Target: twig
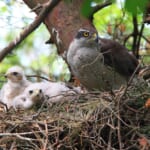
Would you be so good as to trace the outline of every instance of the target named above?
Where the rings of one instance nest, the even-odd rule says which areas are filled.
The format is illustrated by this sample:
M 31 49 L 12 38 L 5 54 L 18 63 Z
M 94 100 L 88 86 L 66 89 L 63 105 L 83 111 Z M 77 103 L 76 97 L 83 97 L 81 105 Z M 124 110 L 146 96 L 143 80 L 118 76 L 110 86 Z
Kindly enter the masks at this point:
M 43 150 L 46 150 L 46 148 L 48 144 L 48 127 L 47 122 L 48 121 L 44 120 L 45 128 L 45 137 L 46 137 L 44 145 Z
M 6 111 L 7 113 L 9 109 L 8 108 L 6 104 L 1 101 L 0 100 L 0 105 L 1 103 L 4 107 Z
M 111 149 L 112 137 L 112 128 L 110 128 L 109 137 L 107 150 L 110 150 Z
M 51 0 L 53 1 L 49 1 L 45 7 L 43 7 L 43 8 L 39 14 L 32 23 L 21 32 L 18 38 L 17 38 L 8 44 L 8 46 L 7 46 L 3 49 L 0 51 L 0 62 L 4 59 L 6 55 L 12 51 L 13 49 L 14 48 L 20 44 L 24 39 L 38 27 L 44 20 L 48 14 L 48 13 L 52 11 L 53 9 L 61 0 Z
M 138 27 L 138 25 L 137 16 L 134 15 L 132 16 L 133 20 L 133 44 L 132 47 L 133 53 L 137 58 L 137 40 L 139 32 Z
M 128 88 L 131 84 L 135 76 L 141 65 L 140 63 L 139 63 L 132 75 L 129 80 L 126 87 L 125 87 L 124 91 L 120 97 L 121 100 L 122 98 L 126 93 Z
M 135 76 L 137 72 L 140 68 L 141 64 L 139 63 L 132 75 L 129 80 L 127 84 L 127 89 L 129 87 L 133 80 L 133 79 Z
M 100 10 L 112 4 L 112 2 L 108 1 L 104 2 L 106 3 L 95 5 L 97 6 L 93 7 L 93 9 L 91 13 L 88 18 L 91 20 L 93 19 L 93 17 L 94 13 L 95 13 Z
M 31 9 L 31 12 L 37 12 L 39 10 L 40 10 L 40 12 L 43 7 L 43 5 L 39 3 L 35 6 L 35 7 Z
M 36 75 L 25 75 L 28 77 L 34 77 L 43 79 L 47 81 L 54 82 L 56 82 L 45 77 Z
M 15 144 L 16 146 L 16 141 L 13 141 L 11 145 L 10 150 L 14 150 Z
M 37 113 L 33 115 L 32 114 L 31 120 L 33 120 L 37 118 L 40 114 L 41 113 L 44 106 L 47 101 L 47 99 L 45 97 L 44 100 L 40 108 L 39 108 Z
M 12 133 L 8 132 L 10 133 L 0 133 L 0 136 L 16 136 L 18 134 L 21 136 L 29 135 L 33 135 L 33 132 L 28 132 L 16 133 Z M 39 131 L 35 131 L 34 133 L 41 133 L 45 131 L 43 130 Z
M 34 139 L 21 136 L 22 135 L 30 134 L 28 133 L 0 133 L 0 136 L 13 136 L 17 137 L 22 140 L 33 141 L 41 141 L 38 139 Z M 33 134 L 33 133 L 29 133 L 31 134 Z
M 97 61 L 101 59 L 102 60 L 102 64 L 104 64 L 104 60 L 103 55 L 102 53 L 99 53 L 93 61 L 84 65 L 82 65 L 80 69 L 82 69 L 83 71 L 83 69 L 92 65 L 97 62 Z M 109 51 L 108 50 L 108 52 L 109 52 Z
M 145 23 L 144 25 L 144 22 L 141 26 L 141 28 L 139 32 L 139 36 L 137 42 L 137 47 L 139 50 L 141 38 L 143 33 Z
M 147 42 L 150 44 L 150 40 L 148 39 L 143 35 L 142 34 L 142 38 Z
M 18 134 L 13 135 L 22 140 L 31 141 L 42 141 L 39 139 L 35 139 L 24 137 L 22 136 L 17 133 Z
M 124 38 L 124 42 L 123 45 L 125 45 L 129 38 L 133 36 L 133 33 L 130 34 Z
M 122 150 L 123 145 L 122 144 L 121 130 L 121 125 L 119 117 L 120 119 L 120 110 L 119 112 L 120 108 L 120 102 L 121 98 L 118 102 L 118 113 L 117 126 L 117 130 L 118 138 L 119 146 L 120 150 Z

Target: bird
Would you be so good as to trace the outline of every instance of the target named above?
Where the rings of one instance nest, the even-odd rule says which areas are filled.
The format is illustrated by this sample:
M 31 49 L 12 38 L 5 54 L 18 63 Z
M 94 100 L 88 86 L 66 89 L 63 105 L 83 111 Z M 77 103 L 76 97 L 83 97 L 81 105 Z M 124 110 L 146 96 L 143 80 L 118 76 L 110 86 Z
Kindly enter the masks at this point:
M 139 75 L 139 77 L 143 78 L 147 83 L 150 88 L 150 65 L 146 66 L 143 66 L 145 67 L 141 68 L 138 75 Z
M 25 89 L 23 93 L 19 95 L 14 98 L 12 104 L 14 109 L 16 110 L 21 108 L 22 109 L 26 110 L 32 108 L 34 107 L 32 106 L 36 106 L 37 109 L 40 105 L 41 107 L 41 105 L 44 100 L 44 94 L 40 87 L 36 87 L 37 84 L 33 84 L 35 83 L 31 84 Z
M 33 102 L 36 103 L 39 101 L 40 101 L 44 98 L 44 94 L 43 89 L 44 91 L 43 87 L 40 87 L 42 86 L 38 83 L 33 83 L 31 84 L 27 87 L 25 89 L 23 93 L 28 97 L 30 97 L 30 100 L 31 98 Z
M 61 82 L 52 82 L 50 83 L 45 86 L 46 88 L 44 89 L 44 93 L 47 98 L 48 98 L 48 102 L 53 103 L 62 101 L 71 100 L 71 96 L 74 94 L 80 93 L 80 88 L 72 87 L 67 86 L 65 83 Z
M 81 83 L 81 84 L 89 90 L 97 90 L 106 91 L 119 89 L 121 85 L 126 85 L 129 79 L 135 70 L 138 65 L 138 61 L 135 56 L 134 56 L 127 51 L 129 50 L 124 47 L 124 46 L 117 42 L 109 39 L 101 38 L 99 37 L 97 32 L 92 30 L 82 28 L 78 30 L 78 31 L 74 38 L 70 44 L 68 49 L 67 52 L 67 62 L 73 74 Z
M 51 103 L 55 102 L 59 102 L 66 97 L 71 94 L 79 93 L 80 91 L 81 90 L 75 87 L 71 87 L 67 86 L 64 82 L 55 82 L 47 81 L 45 82 L 40 82 L 32 84 L 37 88 L 37 87 L 41 88 L 41 89 L 43 92 L 44 96 L 47 100 L 47 102 L 51 102 Z
M 12 107 L 16 110 L 21 109 L 26 110 L 32 108 L 34 104 L 31 98 L 25 95 L 25 94 L 21 94 L 13 98 L 12 103 Z
M 78 88 L 72 87 L 67 87 L 65 83 L 61 82 L 52 82 L 46 81 L 48 82 L 38 82 L 32 83 L 27 87 L 25 88 L 24 92 L 20 95 L 14 98 L 13 101 L 13 107 L 16 111 L 19 108 L 26 110 L 35 107 L 33 106 L 38 106 L 36 107 L 37 109 L 39 105 L 40 107 L 45 100 L 48 103 L 60 102 L 61 101 L 67 97 L 69 99 L 70 94 L 74 94 L 78 92 L 79 94 L 80 89 Z
M 10 67 L 7 71 L 5 75 L 5 77 L 7 80 L 7 81 L 2 87 L 0 95 L 0 101 L 5 104 L 6 104 L 8 109 L 12 106 L 12 102 L 13 98 L 19 95 L 23 92 L 25 88 L 31 84 L 31 82 L 27 80 L 23 69 L 19 66 L 14 66 Z

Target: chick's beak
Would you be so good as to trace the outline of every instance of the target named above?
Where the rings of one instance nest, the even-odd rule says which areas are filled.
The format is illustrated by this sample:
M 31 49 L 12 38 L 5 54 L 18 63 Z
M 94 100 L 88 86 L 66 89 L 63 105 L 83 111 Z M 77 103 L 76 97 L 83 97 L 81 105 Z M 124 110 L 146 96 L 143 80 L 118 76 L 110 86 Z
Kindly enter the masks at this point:
M 7 79 L 11 79 L 12 77 L 11 73 L 6 73 L 4 77 Z
M 38 96 L 39 94 L 39 90 L 37 88 L 34 92 L 34 96 Z
M 7 75 L 5 73 L 4 77 L 7 78 Z
M 6 79 L 9 77 L 9 74 L 6 73 L 4 76 Z

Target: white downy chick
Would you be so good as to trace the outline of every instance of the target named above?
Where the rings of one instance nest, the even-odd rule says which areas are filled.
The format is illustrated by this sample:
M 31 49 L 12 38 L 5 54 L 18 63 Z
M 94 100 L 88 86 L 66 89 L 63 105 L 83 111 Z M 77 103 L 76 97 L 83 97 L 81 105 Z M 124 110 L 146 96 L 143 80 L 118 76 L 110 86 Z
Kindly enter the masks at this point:
M 37 82 L 39 83 L 34 83 L 30 85 L 27 87 L 22 95 L 16 97 L 13 101 L 13 105 L 14 109 L 20 108 L 24 109 L 28 109 L 35 105 L 40 104 L 40 105 L 42 104 L 44 100 L 48 100 L 48 102 L 58 102 L 62 100 L 66 100 L 65 98 L 69 99 L 68 96 L 70 96 L 72 94 L 79 93 L 79 89 L 73 88 L 71 89 L 64 84 L 66 83 L 58 82 Z
M 63 100 L 68 100 L 69 98 L 68 96 L 72 95 L 70 94 L 75 94 L 77 91 L 73 89 L 71 89 L 64 84 L 66 83 L 58 82 L 54 82 L 50 83 L 45 83 L 45 87 L 47 88 L 44 89 L 44 93 L 48 98 L 48 102 L 57 102 Z
M 25 109 L 29 109 L 33 106 L 41 105 L 44 99 L 44 95 L 42 90 L 41 87 L 37 87 L 37 84 L 34 83 L 30 85 L 24 90 L 23 94 L 20 95 L 15 98 L 14 97 L 13 104 L 13 108 L 15 109 L 20 108 Z
M 30 83 L 26 78 L 26 77 L 22 68 L 18 66 L 14 66 L 10 68 L 9 68 L 6 73 L 5 76 L 7 80 L 7 81 L 3 86 L 1 90 L 0 99 L 0 101 L 7 105 L 8 109 L 12 106 L 12 101 L 14 98 L 22 93 L 26 87 L 30 85 Z
M 33 102 L 29 97 L 24 94 L 20 94 L 22 95 L 16 96 L 13 100 L 12 105 L 15 110 L 17 110 L 18 108 L 25 109 L 23 110 L 29 109 L 33 106 Z

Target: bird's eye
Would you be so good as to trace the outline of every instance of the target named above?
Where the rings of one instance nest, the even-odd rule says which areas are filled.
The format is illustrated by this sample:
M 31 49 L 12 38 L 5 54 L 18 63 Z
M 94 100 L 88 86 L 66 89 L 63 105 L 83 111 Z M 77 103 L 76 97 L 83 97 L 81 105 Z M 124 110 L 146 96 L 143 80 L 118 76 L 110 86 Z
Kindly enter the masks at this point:
M 39 92 L 42 93 L 42 90 L 40 88 Z
M 18 75 L 18 72 L 14 72 L 12 73 L 14 76 Z
M 86 37 L 90 36 L 89 35 L 89 32 L 83 32 L 83 36 Z
M 25 102 L 27 100 L 24 98 L 21 99 Z
M 33 92 L 33 90 L 31 90 L 30 89 L 29 94 L 32 94 Z

